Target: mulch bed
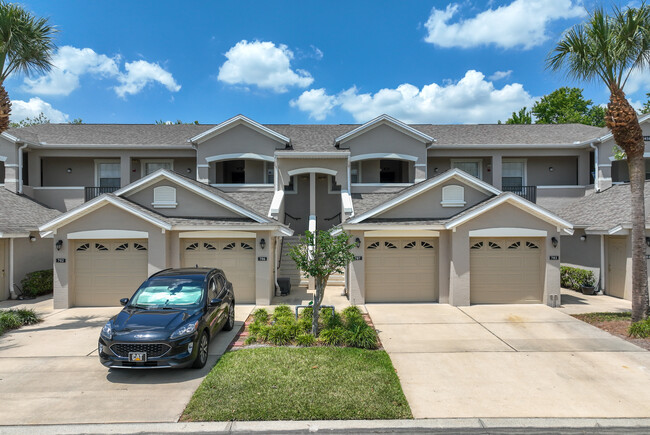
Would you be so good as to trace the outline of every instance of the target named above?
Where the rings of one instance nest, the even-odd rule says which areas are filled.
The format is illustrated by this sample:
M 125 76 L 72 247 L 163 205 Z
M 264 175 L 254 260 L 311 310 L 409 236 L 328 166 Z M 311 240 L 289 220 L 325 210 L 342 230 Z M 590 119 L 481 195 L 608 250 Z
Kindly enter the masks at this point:
M 578 314 L 572 316 L 578 319 L 597 327 L 611 334 L 636 345 L 646 350 L 650 350 L 650 338 L 633 338 L 628 335 L 627 331 L 631 324 L 631 321 L 626 319 L 612 320 L 601 321 L 595 320 L 587 315 Z
M 243 326 L 237 334 L 229 345 L 226 351 L 235 350 L 247 347 L 244 343 L 250 334 L 249 331 L 249 326 L 253 321 L 253 314 L 251 313 L 247 318 Z M 365 321 L 368 325 L 374 329 L 374 325 L 368 313 L 362 313 L 363 317 Z M 377 350 L 382 350 L 383 348 L 382 343 L 377 335 Z

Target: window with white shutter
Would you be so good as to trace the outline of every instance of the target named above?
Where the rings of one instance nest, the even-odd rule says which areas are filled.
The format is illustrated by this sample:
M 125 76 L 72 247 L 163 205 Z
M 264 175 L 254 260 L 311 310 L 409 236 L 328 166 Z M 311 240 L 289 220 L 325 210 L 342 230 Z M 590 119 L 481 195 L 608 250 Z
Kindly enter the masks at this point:
M 466 203 L 464 199 L 464 187 L 457 185 L 449 185 L 442 188 L 442 198 L 441 205 L 444 207 L 463 207 Z
M 176 199 L 176 190 L 174 187 L 166 186 L 161 186 L 154 188 L 154 200 L 153 204 L 152 204 L 154 208 L 176 208 L 177 204 Z

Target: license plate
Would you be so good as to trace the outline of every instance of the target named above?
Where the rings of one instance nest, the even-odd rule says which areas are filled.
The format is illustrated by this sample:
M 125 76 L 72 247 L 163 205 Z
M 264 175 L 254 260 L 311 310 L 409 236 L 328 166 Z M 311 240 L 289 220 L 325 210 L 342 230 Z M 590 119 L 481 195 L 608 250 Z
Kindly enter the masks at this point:
M 129 361 L 132 362 L 146 362 L 147 360 L 147 356 L 146 352 L 129 352 Z

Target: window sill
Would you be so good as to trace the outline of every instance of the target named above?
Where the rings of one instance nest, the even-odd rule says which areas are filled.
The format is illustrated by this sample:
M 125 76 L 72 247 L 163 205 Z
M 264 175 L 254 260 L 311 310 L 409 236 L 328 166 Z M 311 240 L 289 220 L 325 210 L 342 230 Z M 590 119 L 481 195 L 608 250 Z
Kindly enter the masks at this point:
M 441 204 L 442 207 L 464 207 L 466 204 L 466 202 L 464 201 L 445 201 L 441 202 Z
M 177 208 L 177 203 L 152 203 L 153 208 L 165 208 L 169 209 L 173 208 Z

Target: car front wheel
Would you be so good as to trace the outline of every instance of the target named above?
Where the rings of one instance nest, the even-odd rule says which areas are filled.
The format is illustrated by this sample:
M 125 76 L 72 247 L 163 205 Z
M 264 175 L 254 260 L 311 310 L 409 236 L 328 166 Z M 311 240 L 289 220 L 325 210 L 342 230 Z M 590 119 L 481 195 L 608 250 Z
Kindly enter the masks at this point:
M 223 328 L 224 331 L 230 331 L 234 328 L 235 320 L 235 307 L 234 303 L 229 304 L 228 313 L 228 317 L 226 322 Z
M 198 342 L 198 347 L 197 356 L 194 362 L 192 367 L 197 369 L 201 369 L 206 365 L 208 357 L 209 341 L 207 333 L 204 331 L 201 336 Z

